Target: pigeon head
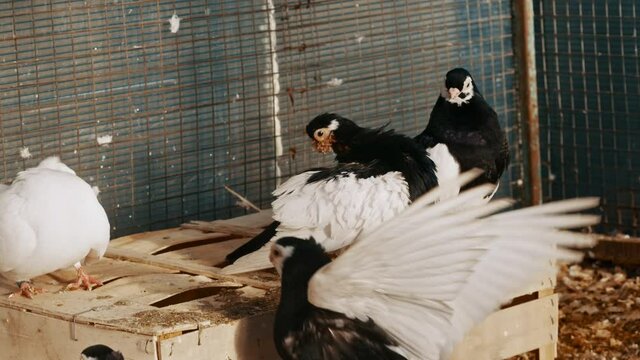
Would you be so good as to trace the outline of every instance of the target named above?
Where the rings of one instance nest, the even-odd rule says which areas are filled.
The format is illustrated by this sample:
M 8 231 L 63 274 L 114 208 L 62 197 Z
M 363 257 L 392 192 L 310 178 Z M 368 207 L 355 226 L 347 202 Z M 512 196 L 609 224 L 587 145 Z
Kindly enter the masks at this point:
M 302 280 L 308 281 L 315 272 L 320 268 L 331 261 L 329 257 L 325 252 L 323 247 L 317 243 L 313 238 L 307 240 L 291 237 L 285 237 L 277 240 L 272 246 L 269 259 L 283 279 L 286 273 L 292 276 L 298 277 Z
M 306 133 L 313 141 L 314 148 L 319 152 L 326 153 L 333 151 L 337 154 L 348 152 L 350 140 L 363 129 L 350 120 L 334 113 L 324 113 L 315 117 L 306 127 Z
M 476 93 L 476 88 L 470 73 L 466 69 L 460 68 L 456 68 L 449 71 L 446 75 L 445 82 L 445 86 L 442 91 L 441 95 L 447 102 L 461 106 L 468 103 Z
M 93 345 L 83 350 L 81 354 L 81 360 L 124 360 L 124 357 L 120 351 L 116 351 L 105 345 L 97 344 L 98 345 Z

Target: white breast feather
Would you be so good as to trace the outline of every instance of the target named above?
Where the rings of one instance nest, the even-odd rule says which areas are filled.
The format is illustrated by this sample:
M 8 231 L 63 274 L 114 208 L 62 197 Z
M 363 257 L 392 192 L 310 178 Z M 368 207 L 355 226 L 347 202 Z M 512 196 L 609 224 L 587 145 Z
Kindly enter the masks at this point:
M 455 196 L 459 193 L 460 189 L 455 180 L 460 174 L 460 166 L 456 159 L 450 153 L 446 144 L 439 143 L 433 147 L 426 150 L 429 158 L 436 164 L 436 174 L 439 186 L 442 187 L 442 195 L 440 200 L 448 199 Z
M 351 247 L 332 263 L 324 267 L 313 276 L 309 285 L 309 300 L 315 305 L 361 319 L 372 319 L 395 338 L 412 359 L 446 359 L 453 347 L 471 327 L 496 309 L 516 291 L 537 278 L 538 272 L 547 271 L 549 260 L 578 260 L 581 254 L 566 250 L 567 246 L 585 247 L 594 245 L 594 240 L 586 235 L 558 230 L 595 224 L 598 220 L 598 216 L 565 214 L 597 206 L 598 200 L 593 198 L 570 200 L 496 215 L 492 214 L 510 205 L 512 201 L 500 199 L 487 203 L 476 200 L 490 193 L 495 185 L 487 184 L 463 193 L 455 198 L 434 204 L 442 194 L 439 188 L 421 198 L 400 214 L 376 229 L 361 234 Z
M 310 171 L 292 177 L 273 192 L 279 198 L 272 202 L 273 219 L 281 222 L 273 241 L 286 236 L 293 236 L 305 239 L 312 237 L 328 251 L 333 251 L 350 244 L 364 229 L 373 228 L 394 216 L 407 207 L 410 202 L 407 183 L 399 172 L 392 172 L 379 176 L 361 179 L 357 178 L 353 174 L 307 184 L 307 179 L 316 172 Z M 223 272 L 229 274 L 239 273 L 273 267 L 267 258 L 271 244 L 267 244 L 262 249 L 238 259 L 231 265 L 224 268 Z
M 108 219 L 90 186 L 57 159 L 48 158 L 40 166 L 21 172 L 11 186 L 0 193 L 0 270 L 4 276 L 14 280 L 25 280 L 72 265 L 82 260 L 91 252 L 101 257 L 106 250 L 110 235 L 110 229 Z

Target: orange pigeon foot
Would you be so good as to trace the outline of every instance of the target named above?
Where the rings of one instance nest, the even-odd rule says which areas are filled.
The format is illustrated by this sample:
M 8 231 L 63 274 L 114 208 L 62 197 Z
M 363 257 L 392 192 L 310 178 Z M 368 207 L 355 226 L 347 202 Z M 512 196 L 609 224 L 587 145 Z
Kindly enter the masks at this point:
M 102 286 L 103 284 L 102 282 L 89 275 L 83 270 L 81 266 L 77 266 L 77 279 L 75 282 L 68 284 L 65 290 L 76 290 L 82 288 L 91 291 L 95 287 Z
M 9 298 L 14 297 L 12 296 L 20 295 L 30 299 L 32 299 L 34 295 L 36 295 L 40 293 L 46 292 L 46 290 L 41 288 L 33 287 L 30 281 L 20 281 L 16 283 L 18 284 L 19 289 L 10 295 L 9 294 Z

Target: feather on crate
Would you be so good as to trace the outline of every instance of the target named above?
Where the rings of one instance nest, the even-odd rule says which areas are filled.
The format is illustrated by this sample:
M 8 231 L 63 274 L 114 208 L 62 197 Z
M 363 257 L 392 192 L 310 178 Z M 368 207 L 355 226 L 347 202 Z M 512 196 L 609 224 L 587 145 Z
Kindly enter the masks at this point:
M 177 228 L 131 235 L 113 240 L 103 260 L 88 266 L 88 270 L 103 280 L 105 285 L 92 291 L 58 292 L 68 280 L 76 276 L 72 268 L 33 279 L 34 283 L 48 290 L 32 300 L 21 298 L 7 298 L 16 285 L 0 279 L 0 345 L 7 359 L 38 358 L 78 359 L 83 349 L 94 344 L 104 344 L 122 352 L 127 360 L 216 359 L 278 359 L 273 345 L 272 334 L 273 313 L 279 298 L 279 279 L 273 270 L 244 274 L 240 276 L 222 275 L 215 265 L 223 262 L 225 254 L 246 241 L 271 222 L 271 211 L 263 212 L 223 221 L 189 223 Z M 540 348 L 543 359 L 553 359 L 558 329 L 557 296 L 551 292 L 556 280 L 546 275 L 536 284 L 523 288 L 520 294 L 531 294 L 518 298 L 512 305 L 493 314 L 468 334 L 453 354 L 453 359 L 479 359 L 500 349 L 500 355 L 504 358 Z M 35 335 L 43 346 L 32 346 Z

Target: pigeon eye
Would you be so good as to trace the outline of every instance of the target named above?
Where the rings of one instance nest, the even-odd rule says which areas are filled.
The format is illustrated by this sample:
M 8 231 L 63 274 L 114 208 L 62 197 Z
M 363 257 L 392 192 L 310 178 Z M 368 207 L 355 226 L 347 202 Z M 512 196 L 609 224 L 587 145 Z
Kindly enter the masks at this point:
M 315 131 L 315 135 L 313 136 L 317 139 L 315 140 L 322 140 L 324 137 L 326 133 L 324 129 L 319 129 Z
M 463 92 L 462 91 L 459 95 L 459 96 L 461 99 L 465 99 L 467 96 L 467 94 Z
M 276 249 L 273 249 L 272 251 L 272 255 L 275 257 L 280 257 L 281 255 L 281 254 L 280 250 Z

